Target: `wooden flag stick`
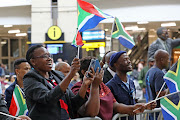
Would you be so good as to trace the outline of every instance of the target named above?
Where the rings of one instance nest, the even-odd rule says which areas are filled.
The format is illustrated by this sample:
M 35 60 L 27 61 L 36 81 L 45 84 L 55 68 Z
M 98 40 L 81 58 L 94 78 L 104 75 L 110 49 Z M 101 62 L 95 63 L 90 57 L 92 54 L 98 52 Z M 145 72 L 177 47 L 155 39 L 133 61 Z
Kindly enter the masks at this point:
M 17 117 L 16 117 L 2 112 L 0 112 L 1 115 L 3 115 L 14 118 L 15 119 L 22 119 Z
M 165 82 L 164 83 L 162 86 L 155 99 L 156 100 L 159 96 L 163 88 L 164 88 Z
M 149 102 L 144 105 L 147 105 L 158 100 L 159 95 L 161 92 L 165 84 L 165 82 L 164 82 L 159 92 L 158 93 L 158 94 L 155 99 L 155 100 Z M 140 108 L 136 108 L 138 109 L 133 110 L 133 112 L 134 112 Z
M 112 52 L 112 46 L 113 48 L 112 41 L 112 36 L 114 28 L 115 21 L 116 17 L 115 16 L 113 22 L 112 27 L 110 40 L 110 49 Z
M 80 50 L 80 47 L 78 45 L 78 52 L 77 57 L 79 60 L 80 55 L 79 57 Z
M 145 106 L 153 102 L 156 102 L 158 100 L 162 99 L 162 98 L 170 96 L 180 92 L 180 91 L 176 91 L 178 92 L 174 92 L 166 95 L 158 98 L 149 102 L 145 104 Z M 139 109 L 140 109 L 140 107 L 134 110 L 132 111 L 134 112 Z

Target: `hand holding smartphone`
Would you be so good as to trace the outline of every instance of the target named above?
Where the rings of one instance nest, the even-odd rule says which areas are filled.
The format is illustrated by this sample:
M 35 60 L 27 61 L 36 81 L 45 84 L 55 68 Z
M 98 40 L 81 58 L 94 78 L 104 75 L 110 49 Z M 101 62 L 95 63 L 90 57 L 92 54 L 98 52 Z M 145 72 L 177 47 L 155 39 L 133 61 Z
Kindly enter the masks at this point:
M 99 68 L 99 73 L 101 71 L 101 67 L 98 59 L 96 59 L 95 62 L 94 70 L 96 73 L 97 68 Z
M 87 71 L 90 72 L 91 72 L 91 66 L 93 68 L 96 73 L 97 68 L 99 68 L 99 73 L 101 69 L 99 61 L 96 59 L 91 59 L 91 61 Z M 87 72 L 86 78 L 87 77 L 89 77 Z

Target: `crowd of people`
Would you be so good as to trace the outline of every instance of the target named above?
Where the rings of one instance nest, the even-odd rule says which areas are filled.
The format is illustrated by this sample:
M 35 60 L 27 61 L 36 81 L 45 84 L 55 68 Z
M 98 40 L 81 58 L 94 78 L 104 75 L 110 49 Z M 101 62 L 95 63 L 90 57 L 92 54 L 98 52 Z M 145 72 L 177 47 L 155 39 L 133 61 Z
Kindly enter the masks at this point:
M 154 42 L 149 46 L 147 67 L 144 60 L 140 60 L 137 71 L 134 71 L 129 57 L 125 51 L 108 51 L 104 56 L 100 64 L 101 68 L 98 67 L 96 72 L 92 66 L 88 71 L 91 60 L 97 58 L 88 56 L 81 59 L 75 57 L 72 61 L 71 65 L 61 60 L 54 65 L 53 57 L 43 45 L 34 45 L 29 48 L 26 54 L 26 59 L 17 59 L 14 63 L 14 72 L 16 76 L 15 80 L 6 88 L 4 89 L 2 77 L 5 73 L 4 69 L 0 66 L 1 80 L 1 89 L 3 89 L 0 96 L 0 112 L 17 116 L 20 118 L 28 120 L 63 120 L 88 117 L 93 117 L 97 116 L 104 120 L 111 120 L 115 113 L 127 114 L 129 115 L 128 120 L 134 120 L 133 114 L 142 113 L 146 108 L 151 110 L 156 107 L 160 107 L 159 102 L 152 102 L 148 104 L 144 103 L 139 103 L 136 96 L 137 92 L 137 87 L 134 81 L 136 79 L 142 90 L 147 102 L 151 101 L 168 93 L 167 85 L 161 90 L 160 90 L 164 83 L 163 77 L 165 73 L 164 72 L 169 66 L 171 54 L 170 49 L 180 44 L 180 40 L 175 40 L 176 43 L 168 38 L 167 32 L 167 28 L 161 28 L 157 30 L 158 40 L 156 41 L 161 41 L 158 45 Z M 13 103 L 17 98 L 15 90 L 19 89 L 19 93 L 23 102 L 17 104 L 27 107 L 23 110 L 23 114 L 18 114 Z M 10 119 L 9 116 L 0 114 L 0 118 L 5 119 Z M 150 114 L 150 120 L 153 120 L 153 116 Z M 163 47 L 158 47 L 161 43 Z M 158 112 L 155 117 L 158 118 Z M 124 120 L 127 118 L 121 118 Z

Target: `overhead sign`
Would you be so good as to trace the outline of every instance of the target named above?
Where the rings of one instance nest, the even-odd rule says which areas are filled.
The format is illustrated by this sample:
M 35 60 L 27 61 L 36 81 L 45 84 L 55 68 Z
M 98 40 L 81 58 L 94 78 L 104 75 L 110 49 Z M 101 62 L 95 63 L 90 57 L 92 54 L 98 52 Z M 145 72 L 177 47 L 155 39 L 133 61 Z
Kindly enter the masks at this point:
M 105 31 L 101 30 L 92 30 L 90 31 L 86 31 L 82 32 L 82 39 L 85 40 L 101 40 L 105 39 Z
M 48 33 L 47 33 L 49 38 L 53 40 L 57 40 L 61 37 L 62 33 L 61 29 L 57 26 L 52 26 L 48 29 Z
M 83 43 L 85 44 L 81 47 L 84 48 L 94 48 L 105 47 L 105 42 L 92 42 L 88 43 Z

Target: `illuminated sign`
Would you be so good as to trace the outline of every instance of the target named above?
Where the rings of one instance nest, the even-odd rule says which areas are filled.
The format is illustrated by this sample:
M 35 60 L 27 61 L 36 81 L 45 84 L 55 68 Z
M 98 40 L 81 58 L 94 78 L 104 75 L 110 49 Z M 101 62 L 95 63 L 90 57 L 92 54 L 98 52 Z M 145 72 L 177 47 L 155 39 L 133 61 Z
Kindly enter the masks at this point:
M 81 47 L 84 48 L 94 48 L 105 47 L 105 42 L 92 42 L 88 43 L 83 43 L 85 44 Z
M 92 31 L 86 31 L 82 32 L 82 39 L 85 40 L 101 40 L 105 39 L 105 31 L 101 30 L 94 30 Z
M 48 33 L 47 33 L 49 38 L 53 40 L 57 40 L 61 37 L 62 33 L 61 29 L 57 26 L 52 26 L 48 29 Z

